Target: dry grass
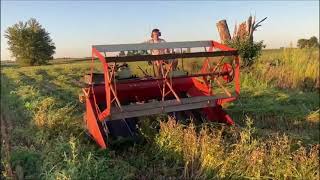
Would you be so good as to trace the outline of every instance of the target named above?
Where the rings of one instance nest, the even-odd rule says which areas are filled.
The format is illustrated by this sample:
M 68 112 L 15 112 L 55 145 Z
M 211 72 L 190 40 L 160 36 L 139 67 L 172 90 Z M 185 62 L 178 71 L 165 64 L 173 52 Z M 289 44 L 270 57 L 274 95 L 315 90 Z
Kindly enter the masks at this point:
M 283 88 L 289 88 L 314 89 L 320 87 L 319 68 L 320 64 L 319 55 L 319 49 L 298 49 L 288 48 L 283 50 L 273 51 L 265 51 L 262 56 L 255 65 L 253 73 L 257 74 L 258 79 L 263 80 L 278 87 Z
M 161 122 L 161 128 L 156 141 L 161 151 L 173 160 L 179 159 L 184 173 L 180 178 L 187 179 L 218 179 L 225 178 L 229 179 L 248 178 L 261 179 L 259 178 L 276 179 L 290 179 L 294 178 L 301 179 L 318 179 L 319 175 L 319 154 L 320 146 L 316 145 L 307 148 L 295 143 L 291 142 L 286 135 L 276 135 L 263 140 L 260 140 L 254 137 L 255 130 L 252 126 L 252 120 L 248 118 L 246 127 L 243 129 L 232 128 L 227 130 L 223 128 L 221 129 L 211 129 L 205 126 L 197 133 L 193 125 L 186 127 L 178 123 L 174 119 L 170 119 L 166 122 Z

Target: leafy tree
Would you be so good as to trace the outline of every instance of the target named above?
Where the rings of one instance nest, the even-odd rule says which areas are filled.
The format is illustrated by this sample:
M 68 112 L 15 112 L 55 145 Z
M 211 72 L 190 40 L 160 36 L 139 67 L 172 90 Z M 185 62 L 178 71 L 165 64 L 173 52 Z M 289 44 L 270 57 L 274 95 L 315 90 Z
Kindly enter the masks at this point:
M 297 42 L 298 49 L 299 48 L 310 48 L 319 47 L 319 43 L 317 37 L 313 36 L 309 39 L 299 39 Z
M 261 54 L 262 48 L 266 47 L 265 46 L 263 43 L 263 41 L 257 42 L 251 41 L 250 38 L 246 38 L 242 39 L 238 38 L 235 38 L 226 42 L 230 47 L 237 49 L 242 61 L 244 67 L 250 67 L 258 58 Z
M 15 58 L 18 64 L 23 65 L 36 65 L 47 64 L 48 60 L 53 59 L 53 55 L 55 52 L 55 46 L 50 37 L 48 32 L 44 29 L 36 19 L 32 18 L 25 22 L 21 21 L 8 28 L 5 32 L 5 36 L 8 40 L 8 45 L 13 57 Z
M 298 48 L 303 48 L 307 47 L 308 43 L 307 45 L 308 41 L 307 39 L 299 39 L 297 43 Z
M 313 36 L 309 39 L 308 45 L 309 43 L 309 47 L 318 47 L 319 45 L 319 43 L 317 37 Z

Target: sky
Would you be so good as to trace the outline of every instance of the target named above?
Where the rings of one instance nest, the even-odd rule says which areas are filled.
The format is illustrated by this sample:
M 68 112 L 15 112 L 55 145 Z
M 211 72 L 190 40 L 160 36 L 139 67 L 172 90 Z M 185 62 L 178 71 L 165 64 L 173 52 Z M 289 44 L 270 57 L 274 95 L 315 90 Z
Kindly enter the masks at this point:
M 162 33 L 161 37 L 168 41 L 219 40 L 216 24 L 219 20 L 226 19 L 232 35 L 235 23 L 240 23 L 246 20 L 250 14 L 256 16 L 258 20 L 263 18 L 268 17 L 262 24 L 254 34 L 254 39 L 257 41 L 263 40 L 268 48 L 288 47 L 290 43 L 295 47 L 297 39 L 304 38 L 309 38 L 313 36 L 319 37 L 319 1 L 155 1 L 151 2 L 147 1 L 1 1 L 1 60 L 12 60 L 11 54 L 8 50 L 7 41 L 4 36 L 5 30 L 9 27 L 20 21 L 26 21 L 31 18 L 36 18 L 49 33 L 55 44 L 56 48 L 55 58 L 64 57 L 86 57 L 90 55 L 92 45 L 103 44 L 138 43 L 149 39 L 152 28 L 159 28 Z

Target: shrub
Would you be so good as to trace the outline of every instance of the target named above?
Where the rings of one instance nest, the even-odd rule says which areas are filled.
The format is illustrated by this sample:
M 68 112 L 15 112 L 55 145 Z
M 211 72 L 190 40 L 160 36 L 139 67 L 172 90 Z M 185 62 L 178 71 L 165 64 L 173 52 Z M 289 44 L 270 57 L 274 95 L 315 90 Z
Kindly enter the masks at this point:
M 253 42 L 246 38 L 245 39 L 235 38 L 235 39 L 228 41 L 227 42 L 228 45 L 233 48 L 237 49 L 242 61 L 242 66 L 246 67 L 250 67 L 258 58 L 261 54 L 261 50 L 266 46 L 263 43 L 263 41 L 257 42 Z

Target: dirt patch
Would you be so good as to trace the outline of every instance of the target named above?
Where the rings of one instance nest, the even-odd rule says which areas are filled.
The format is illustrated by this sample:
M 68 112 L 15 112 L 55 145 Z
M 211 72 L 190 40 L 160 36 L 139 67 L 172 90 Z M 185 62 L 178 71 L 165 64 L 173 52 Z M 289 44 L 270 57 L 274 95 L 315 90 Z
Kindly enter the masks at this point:
M 4 159 L 3 160 L 4 164 L 1 164 L 1 170 L 2 172 L 1 179 L 7 178 L 16 180 L 17 179 L 19 180 L 24 179 L 23 171 L 21 166 L 17 167 L 16 168 L 17 172 L 13 171 L 13 168 L 10 162 L 11 146 L 10 134 L 12 131 L 13 126 L 12 125 L 12 121 L 5 116 L 4 113 L 1 113 L 1 139 L 2 141 L 1 148 L 2 146 L 1 155 Z M 5 175 L 4 177 L 2 176 Z
M 13 173 L 9 159 L 10 159 L 10 155 L 11 149 L 10 142 L 9 133 L 13 126 L 6 121 L 3 113 L 1 113 L 1 137 L 2 143 L 1 141 L 2 150 L 1 154 L 4 155 L 1 157 L 4 157 L 4 161 L 6 162 L 5 166 L 3 163 L 1 169 L 3 170 L 7 177 L 14 177 Z

